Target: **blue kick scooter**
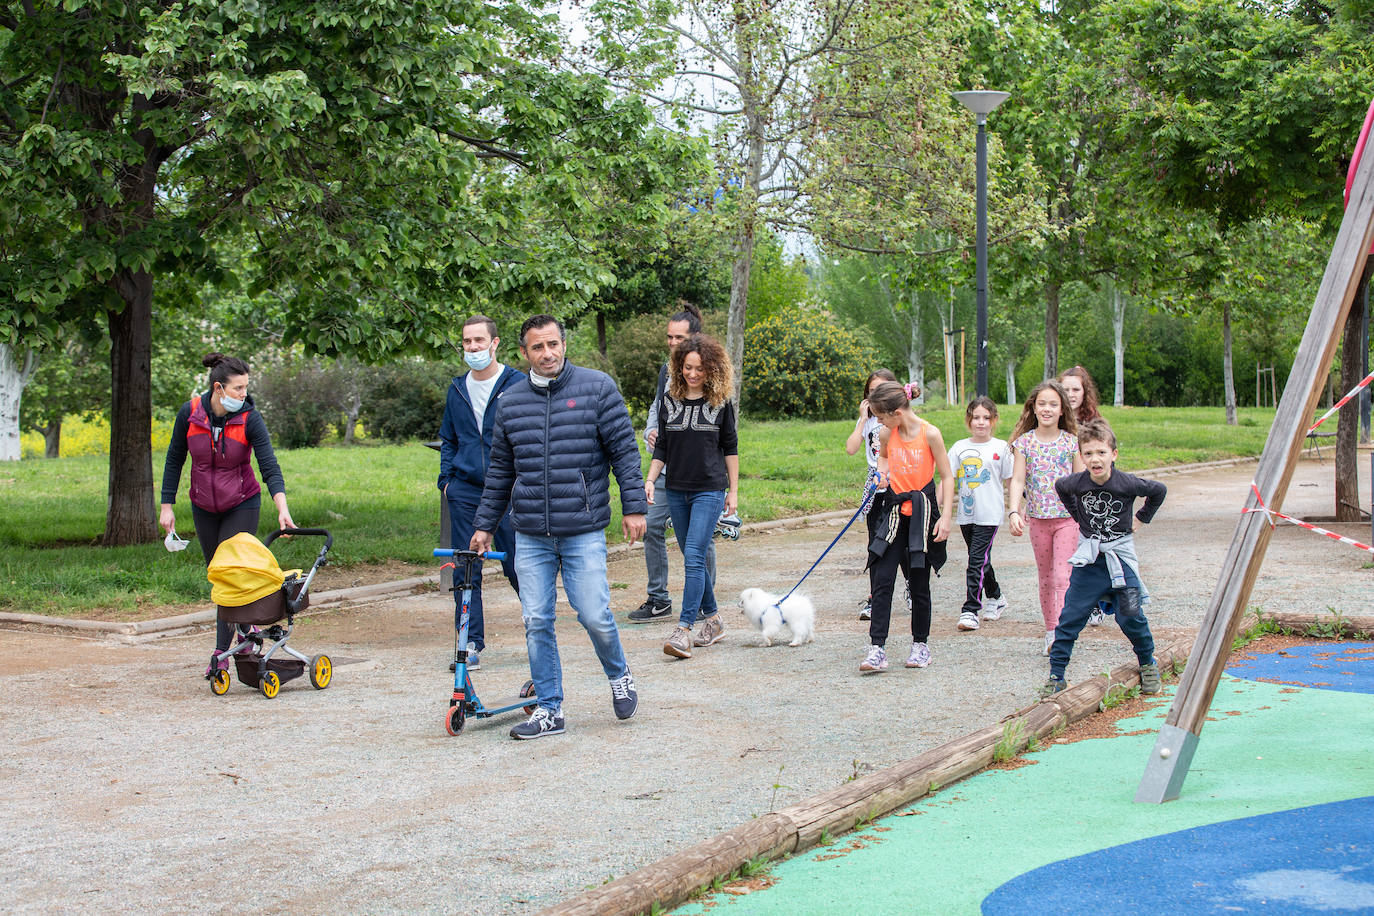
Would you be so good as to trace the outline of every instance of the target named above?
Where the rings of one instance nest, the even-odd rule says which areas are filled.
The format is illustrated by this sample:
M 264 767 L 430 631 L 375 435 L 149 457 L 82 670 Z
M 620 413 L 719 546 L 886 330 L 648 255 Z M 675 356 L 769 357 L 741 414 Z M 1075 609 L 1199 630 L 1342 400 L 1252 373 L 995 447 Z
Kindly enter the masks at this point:
M 454 690 L 444 721 L 446 732 L 453 737 L 462 731 L 467 717 L 485 718 L 519 709 L 528 714 L 533 714 L 536 698 L 532 680 L 527 680 L 515 698 L 503 701 L 495 707 L 486 707 L 478 697 L 467 666 L 467 651 L 470 607 L 474 577 L 480 575 L 483 559 L 505 560 L 506 553 L 491 551 L 483 553 L 457 549 L 439 548 L 433 551 L 435 557 L 452 557 L 454 561 L 443 566 L 453 568 L 456 582 L 461 567 L 463 583 L 460 618 L 455 634 Z

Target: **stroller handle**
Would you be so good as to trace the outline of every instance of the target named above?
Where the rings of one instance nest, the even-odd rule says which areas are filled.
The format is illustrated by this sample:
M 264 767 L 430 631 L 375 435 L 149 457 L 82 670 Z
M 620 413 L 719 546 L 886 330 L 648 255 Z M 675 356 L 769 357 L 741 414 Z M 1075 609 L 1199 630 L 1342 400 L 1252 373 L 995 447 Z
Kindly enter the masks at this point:
M 304 535 L 311 536 L 321 536 L 325 538 L 325 548 L 326 552 L 332 545 L 332 536 L 327 530 L 320 528 L 286 528 L 274 531 L 268 534 L 263 541 L 264 546 L 269 546 L 277 537 L 284 536 Z
M 507 552 L 489 551 L 479 554 L 471 551 L 451 548 L 435 548 L 432 553 L 436 557 L 470 556 L 472 557 L 481 556 L 487 559 L 502 561 L 507 558 Z

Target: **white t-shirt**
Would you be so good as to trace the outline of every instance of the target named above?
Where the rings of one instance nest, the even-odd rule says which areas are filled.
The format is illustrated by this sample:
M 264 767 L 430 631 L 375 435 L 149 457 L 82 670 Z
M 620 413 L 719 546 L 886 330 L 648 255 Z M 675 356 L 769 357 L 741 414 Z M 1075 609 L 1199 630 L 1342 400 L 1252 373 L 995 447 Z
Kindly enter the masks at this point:
M 870 471 L 876 471 L 880 445 L 880 433 L 883 427 L 883 423 L 871 416 L 864 421 L 862 429 L 862 434 L 865 444 L 866 457 Z
M 495 385 L 502 375 L 504 367 L 497 363 L 496 367 L 497 371 L 489 378 L 485 380 L 477 380 L 470 371 L 466 378 L 467 389 L 472 405 L 478 429 L 482 429 L 485 411 L 491 398 Z
M 995 438 L 983 443 L 976 443 L 966 438 L 955 443 L 949 450 L 949 460 L 955 476 L 957 498 L 955 516 L 956 524 L 974 524 L 988 526 L 1000 526 L 1004 520 L 1005 508 L 1004 483 L 1013 474 L 1014 460 L 1007 441 Z

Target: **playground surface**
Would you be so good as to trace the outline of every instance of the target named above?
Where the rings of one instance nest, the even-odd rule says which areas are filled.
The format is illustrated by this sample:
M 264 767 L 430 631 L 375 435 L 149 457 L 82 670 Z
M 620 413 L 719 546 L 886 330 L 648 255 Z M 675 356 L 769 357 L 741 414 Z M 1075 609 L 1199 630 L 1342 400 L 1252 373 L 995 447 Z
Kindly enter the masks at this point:
M 1014 768 L 990 769 L 865 827 L 672 912 L 721 916 L 771 916 L 852 912 L 858 898 L 870 912 L 1019 914 L 1033 911 L 1086 914 L 1154 909 L 1183 913 L 1269 912 L 1295 914 L 1374 912 L 1374 676 L 1374 643 L 1277 640 L 1240 653 L 1223 677 L 1180 799 L 1163 805 L 1133 803 L 1140 776 L 1173 692 L 1142 702 L 1143 712 L 1117 721 L 1108 736 L 1075 739 L 1073 729 L 1059 743 L 1023 756 Z
M 254 887 L 255 909 L 529 914 L 757 817 L 947 743 L 1026 705 L 1046 674 L 1033 559 L 1027 541 L 1000 536 L 994 558 L 1013 607 L 1005 618 L 966 635 L 954 630 L 963 581 L 960 548 L 934 587 L 936 617 L 931 668 L 863 677 L 856 671 L 867 634 L 856 613 L 865 592 L 862 535 L 851 530 L 805 584 L 819 611 L 816 643 L 763 650 L 732 611 L 726 641 L 687 661 L 670 661 L 660 650 L 670 625 L 624 626 L 621 633 L 641 694 L 641 710 L 629 723 L 614 720 L 607 684 L 576 621 L 560 619 L 568 733 L 534 742 L 510 741 L 511 716 L 472 723 L 455 739 L 441 725 L 452 683 L 445 666 L 452 643 L 452 597 L 432 593 L 321 613 L 301 620 L 291 644 L 335 657 L 335 681 L 325 692 L 293 680 L 271 701 L 235 683 L 225 697 L 213 697 L 201 676 L 212 638 L 207 631 L 128 645 L 45 630 L 0 630 L 0 777 L 8 788 L 0 812 L 0 840 L 11 853 L 0 866 L 12 911 L 183 910 L 220 906 Z M 1284 782 L 1265 788 L 1222 759 L 1227 730 L 1265 720 L 1228 697 L 1204 732 L 1181 802 L 1149 807 L 1150 829 L 1108 831 L 1117 819 L 1089 816 L 1105 805 L 1129 805 L 1154 733 L 1050 747 L 1039 764 L 980 776 L 931 797 L 924 815 L 889 818 L 898 825 L 948 816 L 982 780 L 1044 779 L 1046 799 L 1057 785 L 1079 787 L 1054 817 L 1032 817 L 1016 806 L 970 834 L 950 881 L 993 866 L 968 912 L 1003 883 L 1065 858 L 1155 836 L 1190 804 L 1214 791 L 1254 792 L 1254 815 L 1290 809 L 1298 777 L 1326 780 L 1328 767 L 1283 768 Z M 1243 465 L 1166 478 L 1170 499 L 1139 540 L 1157 640 L 1186 640 L 1201 618 L 1255 466 Z M 1269 611 L 1367 613 L 1369 555 L 1295 528 L 1278 529 L 1252 602 Z M 746 586 L 786 591 L 839 531 L 831 525 L 751 534 L 719 547 L 719 592 L 728 600 Z M 498 577 L 489 590 L 488 651 L 474 681 L 485 700 L 510 694 L 528 677 L 517 601 Z M 1303 461 L 1283 509 L 1306 519 L 1331 512 L 1331 464 Z M 1109 626 L 1086 631 L 1068 674 L 1075 681 L 1131 659 L 1122 635 Z M 620 617 L 644 598 L 643 557 L 635 551 L 612 560 L 613 601 Z M 919 902 L 936 876 L 928 843 L 899 869 L 872 873 Z M 1113 745 L 1136 741 L 1111 757 L 1075 763 L 1085 747 Z M 1040 862 L 1005 869 L 1006 850 L 1043 850 Z M 813 852 L 778 867 L 779 887 Z M 1303 752 L 1318 762 L 1334 729 Z M 1364 541 L 1368 526 L 1327 526 Z M 1257 704 L 1296 709 L 1293 695 Z M 890 645 L 905 650 L 899 615 Z M 1274 761 L 1244 734 L 1235 741 Z M 1332 743 L 1331 759 L 1351 757 Z

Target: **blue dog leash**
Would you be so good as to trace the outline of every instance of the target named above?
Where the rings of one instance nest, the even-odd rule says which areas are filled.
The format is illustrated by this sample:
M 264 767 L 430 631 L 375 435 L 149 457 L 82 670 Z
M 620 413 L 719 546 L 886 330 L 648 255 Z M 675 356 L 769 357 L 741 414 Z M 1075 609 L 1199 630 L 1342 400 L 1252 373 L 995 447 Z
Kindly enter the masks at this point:
M 870 508 L 877 491 L 877 476 L 876 472 L 871 471 L 865 486 L 864 496 L 859 507 L 851 518 L 827 547 L 801 578 L 784 597 L 780 599 L 775 605 L 781 615 L 781 605 L 805 580 L 862 514 Z

